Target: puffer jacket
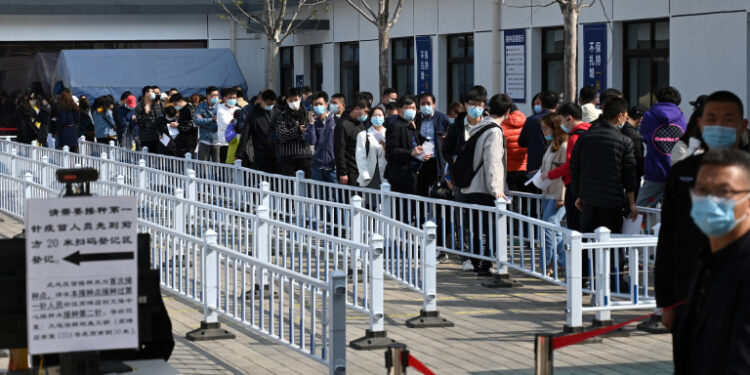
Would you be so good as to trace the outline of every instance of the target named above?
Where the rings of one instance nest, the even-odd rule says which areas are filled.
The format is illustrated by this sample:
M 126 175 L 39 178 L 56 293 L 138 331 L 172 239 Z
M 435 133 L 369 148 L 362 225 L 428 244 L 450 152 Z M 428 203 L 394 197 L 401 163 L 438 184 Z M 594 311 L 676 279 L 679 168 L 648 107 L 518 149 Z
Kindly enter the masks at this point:
M 590 128 L 586 134 L 578 139 L 574 148 L 570 162 L 571 180 L 570 187 L 573 193 L 587 205 L 606 208 L 624 208 L 625 192 L 634 192 L 639 182 L 636 176 L 636 162 L 633 153 L 633 145 L 630 139 L 619 132 L 614 125 L 602 125 Z
M 521 133 L 521 131 L 526 121 L 526 116 L 519 110 L 511 112 L 501 125 L 507 142 L 507 172 L 522 171 L 526 171 L 527 165 L 527 148 L 521 147 L 518 143 L 518 139 Z

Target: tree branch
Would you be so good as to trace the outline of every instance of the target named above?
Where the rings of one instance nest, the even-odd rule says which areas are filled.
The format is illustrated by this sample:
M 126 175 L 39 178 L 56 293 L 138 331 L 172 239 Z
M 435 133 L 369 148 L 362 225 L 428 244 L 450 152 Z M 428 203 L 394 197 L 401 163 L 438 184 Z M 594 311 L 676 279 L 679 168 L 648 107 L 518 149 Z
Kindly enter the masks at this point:
M 363 11 L 359 6 L 355 4 L 353 0 L 345 0 L 366 19 L 370 22 L 376 25 L 376 20 L 374 16 L 374 14 L 368 14 Z M 360 2 L 364 3 L 364 4 L 369 12 L 372 13 L 372 11 L 369 7 L 364 0 L 360 0 Z
M 403 0 L 398 0 L 393 16 L 390 21 L 389 20 L 387 24 L 387 28 L 389 31 L 392 27 L 398 20 L 403 7 Z
M 586 5 L 584 0 L 580 0 L 581 2 L 578 9 L 580 13 L 580 11 L 581 9 L 586 8 L 593 6 L 596 1 L 597 0 L 591 0 L 591 2 L 587 4 Z

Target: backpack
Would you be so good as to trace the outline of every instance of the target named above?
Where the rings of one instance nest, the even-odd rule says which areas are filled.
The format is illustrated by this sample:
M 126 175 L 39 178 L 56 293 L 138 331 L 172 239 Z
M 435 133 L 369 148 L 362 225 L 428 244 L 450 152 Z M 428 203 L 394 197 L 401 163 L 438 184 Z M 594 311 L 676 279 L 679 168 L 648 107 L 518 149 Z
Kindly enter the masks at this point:
M 452 165 L 450 173 L 454 185 L 462 188 L 469 186 L 479 170 L 483 167 L 484 161 L 482 160 L 476 170 L 473 166 L 475 150 L 477 143 L 482 134 L 489 130 L 497 128 L 502 131 L 502 127 L 494 123 L 486 126 L 470 137 L 461 147 L 458 151 L 456 158 Z

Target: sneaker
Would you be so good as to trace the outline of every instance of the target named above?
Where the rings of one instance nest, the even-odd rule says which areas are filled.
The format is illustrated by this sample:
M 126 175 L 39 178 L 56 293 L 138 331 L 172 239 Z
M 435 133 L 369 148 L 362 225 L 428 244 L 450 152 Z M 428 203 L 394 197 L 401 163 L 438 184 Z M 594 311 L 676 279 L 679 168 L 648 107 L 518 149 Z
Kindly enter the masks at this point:
M 470 259 L 469 261 L 468 259 L 463 262 L 462 269 L 464 271 L 474 271 L 474 267 Z
M 439 252 L 437 256 L 436 257 L 436 262 L 439 263 L 445 261 L 447 261 L 449 258 L 447 253 L 443 252 Z

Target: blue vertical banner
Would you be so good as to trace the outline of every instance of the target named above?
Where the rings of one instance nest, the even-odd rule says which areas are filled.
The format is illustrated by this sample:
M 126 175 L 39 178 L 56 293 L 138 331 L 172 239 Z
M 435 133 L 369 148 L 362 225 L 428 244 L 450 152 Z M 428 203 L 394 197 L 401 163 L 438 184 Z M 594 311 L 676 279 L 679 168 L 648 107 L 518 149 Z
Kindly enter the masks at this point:
M 510 96 L 513 101 L 519 103 L 526 103 L 526 29 L 511 29 L 504 31 L 504 66 L 505 70 L 504 75 L 505 93 Z
M 583 45 L 584 53 L 583 70 L 584 78 L 583 80 L 584 86 L 594 86 L 599 93 L 607 88 L 607 24 L 589 24 L 584 26 L 583 31 Z
M 296 75 L 295 84 L 297 88 L 300 88 L 304 86 L 304 75 Z
M 432 53 L 431 36 L 415 36 L 417 58 L 416 62 L 417 74 L 417 89 L 416 87 L 417 94 L 433 91 L 432 78 Z

